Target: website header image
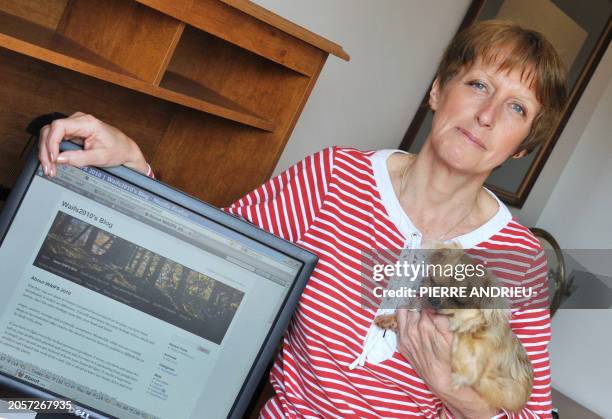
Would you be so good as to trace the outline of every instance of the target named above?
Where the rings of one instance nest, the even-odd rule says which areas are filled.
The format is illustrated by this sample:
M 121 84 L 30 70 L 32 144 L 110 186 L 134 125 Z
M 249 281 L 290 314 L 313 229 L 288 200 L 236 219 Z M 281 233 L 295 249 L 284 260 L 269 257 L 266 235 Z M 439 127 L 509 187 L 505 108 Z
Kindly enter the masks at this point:
M 244 292 L 209 276 L 196 271 L 63 212 L 59 211 L 34 262 L 35 266 L 85 287 L 215 343 L 220 344 L 244 296 Z

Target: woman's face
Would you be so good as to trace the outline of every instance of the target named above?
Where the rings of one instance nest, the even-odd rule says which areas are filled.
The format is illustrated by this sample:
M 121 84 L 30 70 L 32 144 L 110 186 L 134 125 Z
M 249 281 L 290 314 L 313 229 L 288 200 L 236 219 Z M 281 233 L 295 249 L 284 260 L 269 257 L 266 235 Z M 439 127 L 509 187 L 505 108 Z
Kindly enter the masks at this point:
M 485 64 L 478 59 L 471 67 L 464 69 L 445 84 L 441 91 L 437 80 L 435 81 L 430 94 L 430 105 L 435 112 L 429 140 L 436 153 L 448 165 L 459 171 L 475 174 L 483 174 L 488 173 L 516 153 L 517 148 L 529 133 L 533 121 L 541 107 L 534 90 L 530 86 L 531 79 L 525 77 L 521 78 L 521 69 L 505 70 L 498 71 L 497 64 Z

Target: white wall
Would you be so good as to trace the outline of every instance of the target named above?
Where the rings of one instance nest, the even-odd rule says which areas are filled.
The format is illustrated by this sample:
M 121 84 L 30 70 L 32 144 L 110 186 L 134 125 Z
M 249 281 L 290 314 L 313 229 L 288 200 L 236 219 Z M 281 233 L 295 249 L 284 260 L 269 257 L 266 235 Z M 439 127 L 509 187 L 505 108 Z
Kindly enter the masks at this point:
M 331 145 L 347 145 L 364 149 L 397 148 L 432 78 L 444 48 L 456 31 L 468 7 L 469 0 L 254 0 L 260 5 L 302 26 L 341 45 L 351 57 L 351 62 L 346 62 L 334 56 L 329 57 L 275 170 L 275 175 L 307 155 Z
M 591 103 L 588 122 L 570 158 L 550 195 L 538 220 L 538 226 L 553 231 L 561 246 L 567 248 L 597 249 L 601 248 L 612 249 L 612 118 L 612 48 L 609 48 L 599 65 L 585 93 L 586 99 L 599 99 Z M 611 271 L 604 272 L 603 265 L 599 273 L 606 275 L 612 275 Z M 586 104 L 581 103 L 581 108 L 587 108 Z
M 610 47 L 602 59 L 577 108 L 578 115 L 568 125 L 572 131 L 577 131 L 578 119 L 581 125 L 585 121 L 584 128 L 574 141 L 575 147 L 564 143 L 563 147 L 573 149 L 553 189 L 545 195 L 546 200 L 536 225 L 551 232 L 565 249 L 612 249 L 612 49 Z M 610 399 L 612 392 L 612 363 L 609 358 L 612 345 L 612 309 L 604 310 L 559 310 L 553 319 L 552 326 L 551 358 L 552 380 L 555 388 L 602 416 L 612 418 Z M 600 252 L 590 251 L 597 257 L 581 258 L 579 262 L 593 272 L 612 277 L 612 259 L 601 256 Z M 562 153 L 555 150 L 558 165 Z M 565 141 L 570 144 L 571 140 L 564 132 Z
M 522 209 L 511 208 L 511 212 L 524 224 L 528 226 L 533 226 L 549 218 L 553 207 L 548 212 L 548 216 L 542 218 L 542 213 L 558 183 L 563 175 L 566 179 L 573 177 L 577 170 L 583 170 L 577 167 L 575 163 L 569 174 L 564 173 L 574 150 L 581 139 L 590 120 L 597 107 L 604 92 L 610 81 L 612 73 L 612 54 L 609 48 L 603 58 L 574 110 L 543 169 Z M 610 139 L 609 130 L 606 139 Z M 584 184 L 592 186 L 590 181 Z M 579 165 L 585 161 L 581 160 Z

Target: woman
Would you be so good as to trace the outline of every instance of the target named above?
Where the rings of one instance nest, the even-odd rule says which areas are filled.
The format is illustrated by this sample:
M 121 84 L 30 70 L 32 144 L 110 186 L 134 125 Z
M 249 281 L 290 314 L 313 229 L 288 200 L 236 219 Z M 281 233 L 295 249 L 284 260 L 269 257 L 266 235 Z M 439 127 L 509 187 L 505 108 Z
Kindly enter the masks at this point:
M 477 24 L 455 37 L 444 54 L 428 102 L 435 113 L 432 128 L 420 153 L 416 156 L 390 150 L 367 152 L 335 146 L 309 157 L 225 209 L 317 253 L 321 259 L 304 292 L 270 376 L 276 395 L 262 408 L 262 417 L 303 416 L 344 417 L 506 417 L 514 414 L 493 411 L 476 392 L 467 386 L 457 390 L 451 385 L 450 354 L 451 335 L 446 317 L 427 312 L 398 311 L 399 337 L 391 332 L 373 339 L 375 311 L 361 306 L 359 253 L 372 248 L 415 248 L 453 239 L 463 247 L 490 250 L 509 249 L 514 256 L 505 261 L 505 268 L 495 273 L 500 280 L 543 285 L 546 278 L 545 258 L 537 241 L 483 185 L 490 172 L 509 158 L 522 158 L 546 137 L 563 107 L 565 96 L 565 75 L 560 61 L 552 46 L 538 34 L 507 23 L 492 21 Z M 54 176 L 57 164 L 112 166 L 123 164 L 151 176 L 151 171 L 137 145 L 120 131 L 80 112 L 41 130 L 40 159 L 46 174 Z M 550 335 L 548 310 L 514 310 L 510 325 L 524 344 L 534 368 L 534 390 L 520 417 L 551 417 L 550 378 L 547 347 Z M 58 144 L 65 138 L 83 138 L 85 151 L 59 153 Z

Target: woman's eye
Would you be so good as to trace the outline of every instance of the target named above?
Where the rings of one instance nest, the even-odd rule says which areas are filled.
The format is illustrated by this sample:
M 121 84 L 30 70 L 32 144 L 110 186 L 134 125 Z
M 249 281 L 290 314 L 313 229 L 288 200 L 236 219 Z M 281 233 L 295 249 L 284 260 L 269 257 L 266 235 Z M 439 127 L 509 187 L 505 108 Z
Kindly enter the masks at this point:
M 479 81 L 473 81 L 469 82 L 469 85 L 476 88 L 476 89 L 484 91 L 487 89 L 487 86 L 483 83 Z
M 511 106 L 514 111 L 523 116 L 526 115 L 526 111 L 525 110 L 521 105 L 514 103 Z

